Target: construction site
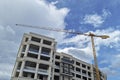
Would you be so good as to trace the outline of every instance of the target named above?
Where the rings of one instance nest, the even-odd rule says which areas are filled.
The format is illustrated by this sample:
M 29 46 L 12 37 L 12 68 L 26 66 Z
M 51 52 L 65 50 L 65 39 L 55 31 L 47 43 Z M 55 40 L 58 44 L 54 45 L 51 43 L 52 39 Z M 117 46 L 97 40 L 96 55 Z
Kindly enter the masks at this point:
M 120 0 L 0 0 L 0 80 L 120 80 L 120 9 L 119 11 L 120 4 Z
M 94 64 L 91 64 L 84 61 L 76 58 L 71 55 L 64 53 L 65 52 L 60 53 L 56 51 L 56 47 L 57 43 L 54 38 L 51 38 L 51 37 L 38 34 L 30 32 L 29 34 L 27 33 L 24 34 L 22 39 L 21 43 L 16 60 L 13 70 L 11 78 L 11 80 L 107 80 L 107 75 L 101 71 L 100 70 L 98 66 L 98 65 L 95 48 L 94 43 L 94 37 L 105 39 L 109 38 L 109 36 L 107 35 L 96 35 L 92 33 L 86 34 L 85 34 L 78 32 L 64 30 L 48 28 L 49 27 L 44 27 L 32 26 L 20 24 L 16 24 L 16 26 L 26 27 L 31 28 L 35 28 L 52 31 L 63 32 L 71 34 L 82 35 L 87 36 L 91 38 L 91 43 L 93 51 L 94 60 Z

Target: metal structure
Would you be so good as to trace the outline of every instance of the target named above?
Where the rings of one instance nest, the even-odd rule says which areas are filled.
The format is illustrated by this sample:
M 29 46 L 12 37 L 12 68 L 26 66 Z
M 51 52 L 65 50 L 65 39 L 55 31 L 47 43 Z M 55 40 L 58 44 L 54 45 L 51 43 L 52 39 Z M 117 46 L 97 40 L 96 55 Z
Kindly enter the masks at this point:
M 57 29 L 53 28 L 55 29 L 49 27 L 45 27 L 35 26 L 20 24 L 16 24 L 16 26 L 26 27 L 30 28 L 34 28 L 46 30 L 59 32 L 63 32 L 73 34 L 79 35 L 90 36 L 91 38 L 92 48 L 93 50 L 94 62 L 96 73 L 96 80 L 100 80 L 100 76 L 98 66 L 97 60 L 95 47 L 94 42 L 94 37 L 99 37 L 103 39 L 106 39 L 110 37 L 107 35 L 96 35 L 92 33 L 86 34 L 79 32 L 72 31 L 68 30 Z

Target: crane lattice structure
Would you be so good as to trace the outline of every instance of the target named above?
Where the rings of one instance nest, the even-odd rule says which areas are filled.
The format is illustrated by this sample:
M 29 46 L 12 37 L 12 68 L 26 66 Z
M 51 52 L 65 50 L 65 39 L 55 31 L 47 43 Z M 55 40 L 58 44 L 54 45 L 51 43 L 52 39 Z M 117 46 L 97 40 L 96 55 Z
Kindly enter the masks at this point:
M 63 32 L 71 34 L 82 35 L 91 37 L 92 46 L 94 59 L 94 63 L 96 74 L 96 80 L 100 80 L 100 76 L 99 71 L 98 64 L 97 60 L 95 47 L 94 42 L 94 37 L 99 37 L 103 39 L 106 39 L 110 37 L 107 35 L 96 35 L 92 33 L 87 34 L 79 32 L 77 32 L 69 30 L 65 30 L 53 28 L 47 27 L 34 26 L 21 24 L 16 24 L 16 26 L 26 27 L 30 28 L 34 28 L 46 30 L 59 32 Z

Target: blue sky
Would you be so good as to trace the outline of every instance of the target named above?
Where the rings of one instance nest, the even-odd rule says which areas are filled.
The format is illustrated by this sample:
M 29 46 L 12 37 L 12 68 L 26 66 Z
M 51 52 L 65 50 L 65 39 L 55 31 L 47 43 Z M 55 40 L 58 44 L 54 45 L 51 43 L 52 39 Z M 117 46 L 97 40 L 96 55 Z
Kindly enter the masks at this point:
M 68 34 L 64 33 L 53 32 L 49 31 L 33 29 L 29 28 L 17 27 L 15 25 L 16 23 L 25 24 L 36 26 L 42 26 L 61 29 L 67 29 L 81 32 L 86 33 L 92 32 L 99 35 L 105 34 L 110 36 L 110 38 L 105 40 L 103 40 L 99 38 L 95 38 L 95 44 L 98 60 L 99 68 L 107 74 L 108 80 L 120 80 L 120 44 L 120 15 L 119 17 L 120 0 L 45 0 L 11 0 L 13 1 L 7 0 L 1 0 L 0 3 L 0 56 L 0 80 L 9 80 L 12 72 L 20 42 L 24 33 L 33 32 L 40 34 L 41 34 L 55 38 L 58 44 L 57 49 L 58 52 L 65 52 L 65 53 L 73 55 L 75 57 L 90 63 L 93 63 L 93 57 L 91 49 L 91 45 L 90 38 L 86 36 Z

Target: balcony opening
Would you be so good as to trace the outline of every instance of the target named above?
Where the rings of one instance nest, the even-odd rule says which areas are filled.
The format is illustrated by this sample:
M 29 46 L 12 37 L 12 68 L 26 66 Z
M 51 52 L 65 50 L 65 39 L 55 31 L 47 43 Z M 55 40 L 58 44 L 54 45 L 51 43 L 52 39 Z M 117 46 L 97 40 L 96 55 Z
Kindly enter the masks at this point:
M 29 51 L 38 53 L 39 51 L 39 46 L 31 44 L 30 43 L 29 50 Z
M 32 41 L 39 42 L 40 44 L 41 39 L 36 37 L 32 37 L 31 40 Z
M 75 76 L 74 72 L 73 74 L 72 72 L 73 78 Z
M 48 80 L 48 76 L 46 75 L 38 74 L 38 79 L 43 80 Z
M 88 76 L 91 77 L 91 73 L 89 72 L 88 71 Z
M 90 66 L 88 66 L 87 69 L 90 70 Z
M 27 72 L 23 72 L 23 77 L 29 77 L 27 75 L 29 74 Z
M 80 66 L 80 63 L 78 62 L 76 62 L 76 65 Z
M 16 72 L 15 77 L 19 77 L 19 72 Z
M 34 78 L 35 74 L 33 73 L 27 72 L 23 72 L 23 77 Z
M 73 66 L 71 66 L 71 68 L 73 71 L 75 67 Z
M 22 63 L 23 62 L 19 62 L 18 65 L 17 69 L 19 69 L 20 70 Z
M 42 60 L 49 61 L 50 59 L 50 57 L 48 57 L 41 55 L 40 58 Z
M 86 68 L 86 65 L 84 64 L 81 65 L 83 66 L 81 67 Z
M 61 58 L 62 62 L 70 64 L 73 64 L 75 62 L 69 58 L 64 56 L 65 57 Z
M 77 74 L 76 75 L 77 78 L 81 78 L 81 75 Z
M 43 63 L 39 64 L 38 73 L 39 74 L 49 75 L 48 74 L 49 65 L 43 64 L 41 64 Z
M 50 54 L 51 50 L 51 49 L 43 47 L 42 46 L 41 54 L 48 55 Z
M 53 70 L 58 73 L 61 71 L 58 69 Z
M 59 76 L 55 75 L 54 78 L 54 80 L 59 80 Z
M 82 79 L 84 80 L 88 80 L 86 79 L 88 78 L 83 76 Z
M 36 63 L 34 62 L 26 61 L 25 65 L 26 66 L 24 67 L 29 69 L 30 68 L 34 68 L 35 70 L 36 66 Z
M 88 80 L 93 80 L 90 78 L 88 78 Z
M 23 45 L 22 52 L 25 52 L 26 48 L 26 45 Z
M 43 40 L 43 44 L 50 45 L 52 44 L 52 42 L 47 40 Z
M 37 59 L 38 58 L 38 54 L 28 53 L 27 56 L 32 58 L 36 58 Z
M 26 43 L 28 41 L 28 37 L 26 37 L 25 40 Z
M 24 53 L 21 53 L 20 57 L 23 58 L 24 57 Z
M 56 59 L 60 59 L 60 56 L 56 55 L 55 58 Z
M 56 67 L 57 66 L 60 66 L 60 62 L 55 62 Z
M 77 73 L 78 72 L 81 72 L 81 69 L 80 68 L 76 68 Z
M 86 71 L 84 70 L 82 70 L 82 74 L 86 75 Z
M 63 67 L 63 73 L 68 74 L 73 74 L 69 71 L 71 70 L 68 68 Z
M 69 64 L 63 63 L 62 64 L 63 69 L 64 68 L 68 68 Z
M 42 64 L 43 63 L 39 64 L 39 69 L 48 70 L 49 66 L 50 65 Z

